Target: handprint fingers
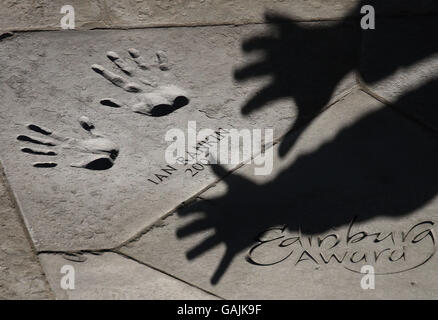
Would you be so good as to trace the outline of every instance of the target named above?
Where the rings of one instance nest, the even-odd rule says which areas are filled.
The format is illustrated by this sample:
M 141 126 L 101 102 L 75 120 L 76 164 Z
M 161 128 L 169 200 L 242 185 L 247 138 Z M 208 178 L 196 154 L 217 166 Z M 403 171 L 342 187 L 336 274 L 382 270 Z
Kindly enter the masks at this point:
M 134 61 L 140 68 L 144 70 L 148 70 L 149 68 L 148 64 L 146 62 L 142 56 L 140 54 L 138 50 L 134 48 L 131 48 L 127 50 Z
M 103 67 L 97 64 L 93 64 L 92 69 L 97 73 L 101 75 L 106 79 L 115 85 L 123 89 L 128 92 L 140 92 L 142 91 L 141 87 L 137 84 L 133 82 L 128 82 L 127 80 L 120 76 L 112 72 L 107 70 Z
M 131 48 L 128 51 L 129 55 L 139 68 L 139 73 L 135 72 L 128 61 L 122 58 L 116 53 L 112 51 L 107 52 L 107 57 L 121 70 L 129 77 L 136 76 L 138 83 L 134 82 L 130 82 L 125 78 L 114 73 L 97 64 L 92 65 L 93 70 L 115 85 L 129 92 L 138 93 L 131 101 L 126 103 L 110 98 L 105 98 L 100 101 L 102 105 L 114 108 L 120 108 L 126 105 L 130 107 L 133 112 L 155 117 L 164 116 L 169 114 L 189 103 L 189 99 L 187 93 L 182 89 L 174 85 L 164 85 L 159 83 L 152 73 L 152 66 L 159 73 L 169 70 L 170 66 L 167 55 L 164 51 L 160 51 L 156 52 L 156 63 L 148 65 L 137 49 Z M 142 70 L 147 70 L 148 74 L 144 77 L 140 75 Z
M 45 136 L 48 136 L 55 139 L 55 140 L 41 137 L 37 137 L 29 135 L 18 135 L 17 140 L 25 142 L 27 142 L 39 145 L 51 146 L 55 146 L 57 145 L 56 140 L 61 141 L 63 141 L 66 139 L 59 135 L 55 134 L 50 130 L 33 124 L 29 124 L 26 128 L 36 133 L 41 134 Z M 22 152 L 27 152 L 31 150 L 30 148 L 26 148 L 24 149 L 27 150 Z M 35 150 L 35 152 L 43 152 L 45 151 L 39 150 Z
M 42 145 L 50 147 L 56 146 L 56 143 L 52 140 L 24 135 L 19 135 L 16 140 L 38 145 Z M 25 148 L 20 148 L 22 152 L 33 155 L 39 155 L 48 156 L 52 157 L 57 155 L 56 151 L 51 150 L 47 150 L 36 148 L 23 147 Z M 35 162 L 32 166 L 39 168 L 52 168 L 58 165 L 54 162 Z M 33 131 L 37 131 L 42 128 L 34 125 L 28 125 L 27 128 Z M 50 135 L 49 131 L 41 131 L 41 133 L 46 135 Z
M 27 128 L 38 133 L 40 133 L 44 135 L 49 136 L 53 134 L 53 132 L 48 129 L 35 125 L 31 124 L 29 124 Z
M 34 163 L 33 166 L 39 168 L 49 168 L 56 167 L 57 165 L 57 163 L 53 162 L 36 162 L 38 163 Z
M 123 78 L 109 71 L 108 71 L 103 67 L 97 64 L 93 64 L 92 67 L 93 70 L 97 73 L 101 75 L 112 83 L 122 88 L 127 84 L 127 81 Z
M 91 133 L 95 128 L 94 123 L 90 121 L 91 120 L 87 117 L 83 116 L 78 119 L 78 120 L 82 128 L 87 131 Z
M 113 108 L 120 108 L 124 105 L 121 102 L 116 99 L 110 98 L 105 98 L 100 101 L 100 102 L 102 105 L 107 106 Z
M 36 137 L 25 135 L 18 135 L 17 140 L 28 143 L 60 148 L 60 150 L 64 150 L 68 156 L 73 157 L 73 151 L 79 152 L 78 156 L 83 158 L 83 153 L 92 155 L 89 160 L 84 161 L 77 163 L 71 164 L 72 167 L 77 167 L 95 170 L 106 170 L 113 166 L 114 162 L 118 155 L 119 151 L 119 147 L 113 142 L 93 132 L 95 128 L 94 124 L 86 117 L 82 117 L 78 119 L 81 127 L 89 133 L 92 138 L 82 139 L 75 139 L 67 137 L 63 137 L 45 128 L 32 124 L 27 126 L 28 129 L 41 135 L 50 137 L 51 139 Z M 36 156 L 48 156 L 53 157 L 58 155 L 58 152 L 51 150 L 47 150 L 36 148 L 25 147 L 20 150 L 24 153 Z M 37 162 L 32 165 L 39 168 L 52 168 L 58 165 L 56 162 Z
M 133 69 L 124 59 L 120 58 L 118 54 L 112 51 L 108 51 L 107 53 L 107 57 L 121 70 L 128 75 L 132 75 L 133 71 Z
M 21 141 L 28 142 L 41 145 L 50 146 L 56 146 L 56 144 L 51 140 L 40 138 L 35 137 L 26 135 L 19 135 L 17 138 L 17 140 Z
M 28 147 L 20 149 L 22 152 L 37 155 L 42 155 L 53 156 L 57 155 L 57 153 L 53 151 L 47 151 L 38 149 L 26 148 Z
M 158 66 L 160 70 L 165 71 L 169 70 L 170 68 L 167 56 L 165 52 L 160 50 L 160 51 L 157 52 L 156 55 L 158 62 Z
M 38 145 L 42 145 L 46 146 L 53 147 L 57 145 L 54 140 L 37 137 L 30 136 L 26 135 L 18 135 L 17 140 Z M 20 149 L 21 151 L 28 154 L 37 155 L 51 156 L 55 156 L 58 154 L 52 150 L 47 150 L 36 148 L 25 147 Z M 48 130 L 32 124 L 27 126 L 28 129 L 41 134 L 48 136 L 52 135 L 52 132 Z M 53 162 L 36 162 L 32 164 L 35 167 L 44 168 L 48 168 L 55 167 L 57 164 Z

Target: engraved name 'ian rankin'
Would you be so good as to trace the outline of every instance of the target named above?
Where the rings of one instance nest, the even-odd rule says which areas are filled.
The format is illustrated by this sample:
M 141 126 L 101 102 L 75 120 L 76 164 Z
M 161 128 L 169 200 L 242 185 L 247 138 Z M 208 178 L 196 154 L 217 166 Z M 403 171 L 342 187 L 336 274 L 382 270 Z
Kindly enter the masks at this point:
M 192 150 L 186 150 L 185 156 L 178 158 L 177 163 L 183 167 L 181 167 L 175 165 L 168 165 L 162 168 L 147 179 L 152 185 L 157 185 L 169 179 L 173 175 L 180 171 L 181 168 L 184 170 L 184 173 L 191 177 L 195 177 L 200 172 L 204 170 L 206 166 L 210 164 L 209 158 L 209 149 L 215 145 L 224 138 L 225 138 L 229 131 L 221 127 L 212 134 L 207 136 L 196 144 Z M 198 161 L 192 161 L 196 159 Z
M 360 273 L 360 264 L 373 265 L 376 269 L 375 275 L 379 275 L 399 273 L 414 269 L 430 261 L 436 251 L 436 241 L 433 227 L 435 223 L 431 221 L 422 221 L 415 224 L 403 231 L 379 232 L 368 232 L 364 230 L 352 231 L 356 216 L 351 222 L 344 236 L 333 232 L 323 236 L 304 236 L 299 233 L 295 234 L 287 234 L 287 226 L 275 227 L 270 228 L 258 235 L 257 242 L 248 252 L 247 261 L 252 264 L 260 266 L 270 266 L 290 261 L 296 266 L 300 265 L 318 267 L 330 264 L 339 264 L 349 271 Z

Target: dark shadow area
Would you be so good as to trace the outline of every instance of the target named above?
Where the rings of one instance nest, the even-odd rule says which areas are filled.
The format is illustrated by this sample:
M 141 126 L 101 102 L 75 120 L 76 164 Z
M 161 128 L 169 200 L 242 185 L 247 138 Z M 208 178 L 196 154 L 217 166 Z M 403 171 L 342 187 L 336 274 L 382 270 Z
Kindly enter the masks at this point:
M 387 77 L 400 68 L 410 66 L 438 51 L 438 38 L 434 17 L 413 17 L 405 13 L 412 10 L 412 2 L 391 0 L 387 1 L 364 1 L 348 13 L 342 21 L 327 23 L 298 23 L 287 16 L 271 13 L 266 14 L 266 22 L 270 24 L 272 32 L 244 40 L 242 50 L 247 53 L 257 51 L 262 53 L 264 57 L 259 61 L 236 70 L 234 75 L 236 80 L 240 81 L 263 76 L 269 76 L 273 79 L 269 84 L 250 97 L 242 108 L 242 114 L 248 114 L 264 107 L 269 103 L 282 98 L 291 98 L 297 104 L 297 116 L 290 130 L 302 132 L 316 115 L 326 107 L 333 95 L 335 88 L 348 73 L 357 70 L 366 83 L 374 83 Z M 361 15 L 360 10 L 363 5 L 373 5 L 376 15 L 376 28 L 372 30 L 362 30 L 360 26 Z M 438 4 L 425 0 L 415 4 L 424 11 L 438 12 Z M 289 151 L 295 140 L 282 142 L 279 152 L 282 157 Z
M 57 166 L 57 164 L 55 163 L 35 163 L 33 166 L 37 168 L 52 168 Z
M 358 64 L 360 43 L 360 28 L 357 22 L 347 20 L 329 26 L 316 24 L 298 24 L 284 16 L 271 14 L 266 14 L 266 22 L 271 24 L 273 29 L 273 35 L 265 35 L 248 39 L 243 42 L 242 48 L 245 52 L 262 51 L 264 58 L 260 61 L 236 70 L 234 75 L 236 80 L 243 81 L 257 77 L 270 75 L 272 79 L 269 84 L 250 97 L 240 111 L 244 114 L 248 114 L 265 107 L 269 103 L 282 98 L 290 98 L 294 100 L 297 106 L 297 116 L 291 130 L 302 128 L 329 103 L 336 86 Z M 283 157 L 292 146 L 293 141 L 283 142 L 279 152 Z
M 189 103 L 189 99 L 187 97 L 183 96 L 180 96 L 176 97 L 173 103 L 174 104 L 163 104 L 157 105 L 153 107 L 148 115 L 154 117 L 159 117 L 167 115 L 177 110 L 182 107 L 183 107 Z
M 400 217 L 422 207 L 438 194 L 438 135 L 433 131 L 388 107 L 370 113 L 339 131 L 335 137 L 315 151 L 302 155 L 289 167 L 280 172 L 272 182 L 260 185 L 236 174 L 231 174 L 225 179 L 228 189 L 226 194 L 211 200 L 201 200 L 179 210 L 179 216 L 202 213 L 201 218 L 179 229 L 176 236 L 183 238 L 212 228 L 215 233 L 187 253 L 188 259 L 194 259 L 220 244 L 226 244 L 226 252 L 210 280 L 215 285 L 224 274 L 235 255 L 249 248 L 254 242 L 254 236 L 274 225 L 287 225 L 289 230 L 297 230 L 299 225 L 303 234 L 316 234 L 350 223 L 354 216 L 359 222 L 381 216 Z M 270 84 L 252 96 L 242 108 L 244 114 L 266 107 L 269 102 L 286 97 L 293 99 L 298 106 L 298 115 L 289 133 L 279 147 L 281 155 L 286 154 L 312 120 L 326 105 L 339 81 L 350 71 L 359 71 L 366 82 L 372 83 L 386 78 L 399 68 L 411 65 L 437 52 L 436 29 L 427 21 L 413 29 L 405 28 L 405 32 L 396 29 L 404 23 L 397 17 L 379 21 L 379 11 L 404 13 L 407 1 L 363 1 L 374 6 L 377 14 L 376 30 L 360 31 L 360 5 L 342 21 L 323 26 L 314 24 L 305 27 L 284 16 L 269 14 L 266 18 L 274 30 L 272 36 L 263 35 L 245 41 L 242 48 L 247 52 L 258 50 L 266 53 L 262 61 L 235 71 L 236 79 L 242 80 L 265 75 L 273 77 Z M 438 80 L 430 80 L 424 85 L 405 93 L 394 105 L 404 107 L 407 113 L 424 113 L 426 118 L 437 118 L 437 103 L 434 97 L 438 89 Z M 360 68 L 359 55 L 362 44 L 372 44 L 371 52 Z M 228 173 L 219 166 L 212 167 L 219 178 Z M 437 2 L 420 1 L 417 6 L 429 3 L 434 9 Z
M 137 113 L 142 114 L 146 114 L 152 117 L 158 117 L 165 116 L 189 104 L 190 100 L 185 96 L 177 96 L 171 104 L 161 104 L 155 105 L 147 114 L 143 111 L 137 111 Z M 104 99 L 99 102 L 103 105 L 113 108 L 121 108 L 121 105 L 110 99 Z
M 438 171 L 436 167 L 438 159 L 438 137 L 390 108 L 385 108 L 368 115 L 340 131 L 334 139 L 313 152 L 300 156 L 290 167 L 279 173 L 276 179 L 267 184 L 259 185 L 236 174 L 232 174 L 225 179 L 229 190 L 225 195 L 212 200 L 201 200 L 179 211 L 180 216 L 203 212 L 202 218 L 178 230 L 177 236 L 181 238 L 211 228 L 215 230 L 215 235 L 207 239 L 187 253 L 188 260 L 195 258 L 223 242 L 228 249 L 212 279 L 212 283 L 217 283 L 236 254 L 246 249 L 254 243 L 254 237 L 265 229 L 277 225 L 287 225 L 290 230 L 297 230 L 299 225 L 303 234 L 316 234 L 350 223 L 353 217 L 357 217 L 357 221 L 363 221 L 379 216 L 400 216 L 408 214 L 424 205 L 438 193 Z M 433 88 L 437 89 L 438 81 L 428 83 L 423 89 L 411 92 L 402 98 L 409 100 L 422 96 L 423 92 Z M 223 176 L 227 173 L 219 166 L 212 166 L 218 176 Z M 285 138 L 294 140 L 296 138 L 292 135 Z
M 110 169 L 113 165 L 114 164 L 113 160 L 107 157 L 101 157 L 103 158 L 99 158 L 88 163 L 83 167 L 90 170 L 96 170 L 100 171 L 101 170 L 105 170 Z

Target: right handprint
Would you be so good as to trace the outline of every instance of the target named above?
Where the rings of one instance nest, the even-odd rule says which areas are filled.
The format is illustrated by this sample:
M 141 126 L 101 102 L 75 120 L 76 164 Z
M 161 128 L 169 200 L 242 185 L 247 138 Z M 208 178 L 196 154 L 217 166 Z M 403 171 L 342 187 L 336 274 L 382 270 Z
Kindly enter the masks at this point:
M 101 104 L 106 106 L 119 108 L 127 105 L 134 112 L 154 117 L 165 116 L 188 104 L 189 100 L 187 93 L 182 89 L 170 82 L 165 80 L 165 73 L 169 72 L 170 66 L 166 53 L 162 51 L 156 52 L 156 61 L 151 63 L 147 62 L 142 56 L 138 50 L 132 48 L 128 50 L 130 59 L 125 59 L 121 57 L 115 52 L 111 51 L 107 52 L 107 56 L 128 78 L 119 75 L 112 72 L 100 65 L 94 64 L 92 69 L 116 86 L 124 90 L 133 94 L 132 100 L 125 102 L 121 102 L 115 99 L 110 98 L 102 99 Z

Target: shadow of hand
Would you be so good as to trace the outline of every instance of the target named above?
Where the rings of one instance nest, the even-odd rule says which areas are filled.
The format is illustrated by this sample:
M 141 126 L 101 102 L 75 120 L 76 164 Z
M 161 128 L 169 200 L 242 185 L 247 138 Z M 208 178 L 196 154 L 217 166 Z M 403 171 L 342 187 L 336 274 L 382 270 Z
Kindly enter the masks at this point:
M 435 197 L 438 192 L 436 164 L 438 160 L 437 135 L 398 115 L 388 108 L 381 108 L 367 114 L 338 132 L 336 137 L 320 146 L 317 150 L 301 155 L 271 181 L 261 185 L 234 173 L 223 180 L 228 188 L 225 194 L 210 200 L 202 199 L 189 206 L 180 209 L 178 213 L 181 217 L 201 214 L 200 218 L 179 229 L 176 236 L 184 238 L 209 229 L 215 233 L 186 253 L 189 260 L 197 258 L 220 244 L 225 244 L 226 251 L 211 279 L 212 284 L 218 283 L 236 255 L 254 244 L 254 238 L 263 231 L 276 225 L 281 225 L 295 231 L 299 228 L 306 234 L 320 234 L 332 228 L 349 224 L 354 216 L 363 221 L 379 216 L 399 217 L 413 212 Z M 268 106 L 273 101 L 284 98 L 293 98 L 297 107 L 297 117 L 290 130 L 294 132 L 283 139 L 279 149 L 280 156 L 284 156 L 316 115 L 328 104 L 337 85 L 350 72 L 358 69 L 358 54 L 361 40 L 358 21 L 350 21 L 360 4 L 343 21 L 327 24 L 298 24 L 291 19 L 280 15 L 266 15 L 266 21 L 274 27 L 272 34 L 250 38 L 243 43 L 243 50 L 248 53 L 258 51 L 265 54 L 261 61 L 236 70 L 234 75 L 236 80 L 245 81 L 255 77 L 270 76 L 271 82 L 251 97 L 242 108 L 242 114 L 248 114 Z M 369 52 L 360 69 L 364 82 L 377 82 L 387 77 L 401 66 L 408 66 L 436 52 L 436 43 L 432 41 L 435 28 L 426 28 L 420 24 L 407 44 L 403 36 L 408 32 L 392 21 L 367 35 L 367 44 L 377 53 Z M 419 121 L 433 125 L 438 114 L 435 101 L 438 83 L 433 79 L 420 87 L 404 94 L 394 104 L 410 115 L 412 110 L 419 110 Z M 220 166 L 212 166 L 217 177 L 223 177 L 227 172 Z M 385 2 L 374 2 L 378 13 Z M 401 6 L 397 0 L 391 6 Z
M 185 254 L 189 260 L 195 259 L 220 244 L 225 244 L 226 250 L 222 259 L 211 279 L 211 284 L 216 284 L 223 275 L 232 261 L 235 255 L 253 243 L 253 239 L 248 235 L 254 234 L 254 237 L 258 233 L 261 226 L 272 221 L 273 217 L 269 215 L 270 206 L 264 200 L 265 188 L 256 184 L 250 180 L 233 173 L 225 181 L 228 188 L 227 193 L 210 200 L 201 200 L 179 210 L 177 214 L 181 217 L 185 217 L 189 215 L 202 214 L 200 218 L 177 230 L 177 238 L 184 238 L 208 229 L 212 229 L 216 232 Z M 219 165 L 212 165 L 213 170 L 218 177 L 224 176 L 227 172 Z M 248 223 L 248 210 L 254 210 L 256 207 L 258 212 L 252 212 L 254 218 L 256 223 Z M 236 201 L 237 195 L 241 201 Z M 265 209 L 268 210 L 262 214 Z
M 360 33 L 356 24 L 345 22 L 326 24 L 298 24 L 290 18 L 276 14 L 266 14 L 266 22 L 273 25 L 273 31 L 271 35 L 256 36 L 245 41 L 242 46 L 244 52 L 260 51 L 264 53 L 264 59 L 236 70 L 234 76 L 237 81 L 244 81 L 256 77 L 271 76 L 272 80 L 267 86 L 259 90 L 244 105 L 241 110 L 243 114 L 248 114 L 264 107 L 271 102 L 283 98 L 293 98 L 297 106 L 297 117 L 291 129 L 298 128 L 306 125 L 319 112 L 327 105 L 336 87 L 343 77 L 356 66 L 360 39 Z M 289 140 L 282 143 L 279 152 L 281 156 L 285 155 L 295 142 Z
M 179 217 L 191 216 L 202 214 L 200 218 L 179 229 L 177 233 L 178 238 L 184 238 L 209 229 L 215 233 L 186 253 L 188 259 L 195 259 L 220 244 L 225 244 L 226 250 L 211 280 L 214 285 L 219 281 L 237 254 L 249 248 L 259 234 L 268 228 L 281 225 L 292 231 L 300 230 L 304 234 L 321 234 L 333 228 L 349 224 L 355 216 L 357 222 L 364 221 L 381 216 L 399 217 L 413 212 L 435 197 L 438 191 L 438 173 L 436 169 L 438 158 L 438 143 L 436 135 L 401 116 L 389 108 L 381 107 L 364 115 L 339 131 L 333 139 L 323 144 L 316 150 L 300 154 L 295 161 L 276 174 L 275 178 L 262 184 L 258 184 L 235 173 L 231 174 L 222 181 L 228 186 L 225 194 L 212 199 L 203 199 L 179 210 Z M 437 81 L 431 81 L 422 87 L 406 94 L 399 101 L 403 104 L 410 104 L 423 99 L 426 105 L 431 105 L 437 88 Z M 223 177 L 227 172 L 220 166 L 216 165 L 212 167 L 217 177 Z M 294 134 L 284 138 L 294 140 Z

